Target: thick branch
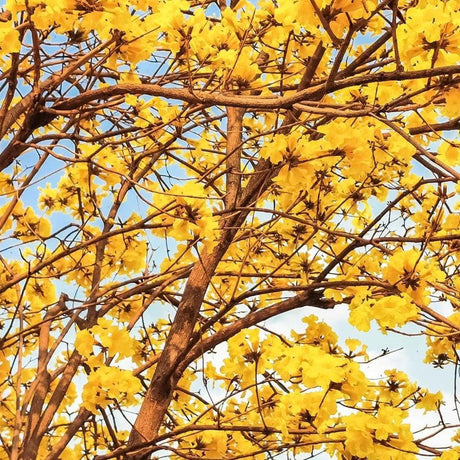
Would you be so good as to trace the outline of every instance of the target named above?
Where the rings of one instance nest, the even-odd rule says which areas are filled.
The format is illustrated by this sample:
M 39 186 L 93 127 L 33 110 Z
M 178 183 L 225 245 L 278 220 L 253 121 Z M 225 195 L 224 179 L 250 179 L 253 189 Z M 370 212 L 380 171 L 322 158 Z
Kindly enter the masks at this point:
M 61 111 L 72 110 L 94 101 L 127 94 L 139 95 L 143 94 L 171 99 L 181 100 L 185 102 L 208 105 L 215 105 L 246 108 L 251 109 L 272 109 L 289 108 L 295 103 L 305 101 L 325 92 L 326 83 L 310 87 L 296 93 L 282 97 L 274 97 L 239 95 L 200 91 L 195 91 L 184 88 L 171 88 L 153 84 L 137 84 L 127 83 L 123 84 L 110 86 L 88 91 L 55 105 L 52 109 Z M 408 71 L 401 71 L 383 72 L 337 80 L 330 87 L 329 92 L 349 87 L 377 82 L 414 80 L 432 77 L 454 75 L 460 73 L 460 66 L 446 66 L 437 68 Z
M 223 231 L 220 240 L 211 253 L 204 253 L 195 264 L 191 272 L 179 305 L 162 353 L 159 359 L 149 387 L 144 399 L 129 439 L 128 446 L 132 447 L 147 441 L 151 441 L 157 434 L 171 400 L 174 390 L 181 375 L 176 369 L 182 358 L 193 332 L 202 303 L 210 281 L 218 264 L 230 245 L 236 230 L 232 229 Z M 143 458 L 142 454 L 137 453 L 136 458 Z
M 226 157 L 226 165 L 227 175 L 225 203 L 226 209 L 233 209 L 237 204 L 237 199 L 240 191 L 241 175 L 241 154 L 242 148 L 241 144 L 242 138 L 242 124 L 244 113 L 244 109 L 229 107 L 227 109 L 227 134 Z
M 460 130 L 460 118 L 454 118 L 456 119 L 449 120 L 445 122 L 437 123 L 432 123 L 410 128 L 409 127 L 409 132 L 411 135 L 415 135 L 428 133 L 441 131 L 454 130 Z

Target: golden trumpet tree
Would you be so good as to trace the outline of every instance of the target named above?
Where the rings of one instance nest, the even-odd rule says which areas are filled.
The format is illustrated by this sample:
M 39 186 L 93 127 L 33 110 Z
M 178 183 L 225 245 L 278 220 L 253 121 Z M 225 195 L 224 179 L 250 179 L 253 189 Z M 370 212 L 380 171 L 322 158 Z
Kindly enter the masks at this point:
M 0 321 L 0 459 L 226 459 L 305 458 L 318 453 L 342 460 L 439 458 L 458 459 L 458 425 L 444 420 L 444 396 L 410 380 L 404 369 L 388 369 L 381 379 L 367 373 L 365 363 L 375 358 L 358 338 L 340 337 L 313 312 L 347 308 L 349 321 L 360 332 L 379 329 L 390 337 L 392 333 L 426 334 L 426 362 L 438 368 L 457 364 L 460 335 L 460 281 L 459 144 L 454 134 L 460 125 L 460 0 L 127 0 L 5 0 L 0 13 Z M 299 322 L 281 333 L 271 330 L 270 320 L 295 309 Z M 414 413 L 425 415 L 436 428 L 417 431 L 412 424 Z M 448 441 L 440 446 L 433 437 L 441 432 Z

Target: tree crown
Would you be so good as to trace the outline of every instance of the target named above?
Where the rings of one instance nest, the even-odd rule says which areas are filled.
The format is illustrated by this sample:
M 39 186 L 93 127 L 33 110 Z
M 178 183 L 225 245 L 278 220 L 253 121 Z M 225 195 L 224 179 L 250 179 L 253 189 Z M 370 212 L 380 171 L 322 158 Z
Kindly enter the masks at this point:
M 426 362 L 440 368 L 457 363 L 460 332 L 459 207 L 459 145 L 453 134 L 459 128 L 459 0 L 261 0 L 257 1 L 117 0 L 7 0 L 0 16 L 1 57 L 0 252 L 1 352 L 0 459 L 116 458 L 257 459 L 325 453 L 339 459 L 416 459 L 418 455 L 458 459 L 458 423 L 443 408 L 446 397 L 412 381 L 403 369 L 387 369 L 381 377 L 367 373 L 365 364 L 377 358 L 360 339 L 341 337 L 319 317 L 321 310 L 348 309 L 348 321 L 359 331 L 426 335 Z M 272 329 L 271 320 L 289 311 L 298 311 L 299 325 L 280 334 Z M 418 413 L 437 428 L 418 431 L 413 416 Z M 440 449 L 437 434 L 448 440 Z

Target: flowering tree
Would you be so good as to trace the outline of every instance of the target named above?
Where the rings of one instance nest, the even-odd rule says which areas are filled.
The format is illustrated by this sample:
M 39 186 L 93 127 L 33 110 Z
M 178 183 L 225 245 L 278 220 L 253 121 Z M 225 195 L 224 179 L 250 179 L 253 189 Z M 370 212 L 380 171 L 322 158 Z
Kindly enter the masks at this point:
M 440 368 L 458 361 L 456 346 L 460 339 L 459 208 L 460 149 L 452 133 L 460 127 L 459 0 L 238 0 L 227 1 L 191 0 L 7 0 L 0 15 L 1 57 L 0 159 L 1 449 L 1 459 L 157 458 L 256 459 L 313 455 L 322 451 L 337 459 L 416 459 L 418 455 L 458 459 L 456 425 L 443 419 L 443 396 L 410 381 L 402 369 L 389 369 L 382 378 L 364 374 L 362 365 L 373 358 L 359 340 L 340 338 L 312 312 L 347 307 L 351 324 L 363 332 L 376 327 L 387 333 L 426 334 L 426 362 Z M 272 332 L 269 320 L 296 308 L 299 320 L 296 331 Z M 437 429 L 414 432 L 409 414 L 419 410 L 440 420 Z M 452 441 L 439 448 L 432 438 L 441 431 Z

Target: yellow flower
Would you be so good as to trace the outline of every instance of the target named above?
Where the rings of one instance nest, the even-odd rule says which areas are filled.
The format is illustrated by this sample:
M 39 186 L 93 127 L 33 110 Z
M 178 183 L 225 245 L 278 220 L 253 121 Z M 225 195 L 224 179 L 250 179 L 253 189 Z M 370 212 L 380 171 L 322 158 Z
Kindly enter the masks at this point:
M 98 410 L 97 406 L 104 408 L 115 401 L 122 406 L 130 406 L 138 403 L 136 395 L 142 388 L 140 381 L 129 371 L 103 365 L 88 375 L 88 380 L 83 389 L 82 396 L 84 407 L 96 414 Z
M 401 326 L 407 323 L 408 321 L 416 319 L 418 315 L 418 310 L 416 305 L 412 302 L 410 297 L 406 294 L 402 294 L 401 296 L 394 295 L 381 298 L 374 304 L 371 310 L 371 315 L 378 323 L 383 328 L 387 327 L 392 328 L 396 326 Z
M 92 327 L 90 331 L 97 339 L 103 347 L 107 347 L 109 356 L 113 356 L 117 354 L 122 358 L 134 355 L 136 351 L 135 342 L 126 329 L 121 329 L 110 320 L 106 318 L 100 318 L 95 326 Z
M 445 277 L 434 260 L 429 261 L 416 249 L 405 250 L 399 247 L 390 258 L 386 266 L 382 271 L 384 279 L 397 287 L 401 292 L 405 292 L 411 296 L 417 304 L 427 305 L 429 301 L 427 288 L 429 282 L 442 281 Z
M 443 396 L 439 390 L 437 393 L 431 393 L 426 391 L 422 398 L 416 405 L 417 408 L 424 409 L 426 414 L 427 411 L 436 411 L 439 407 L 442 402 Z

